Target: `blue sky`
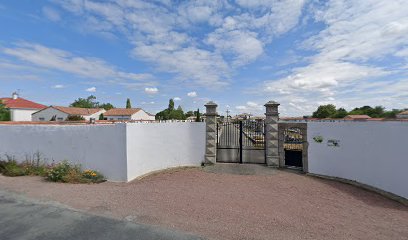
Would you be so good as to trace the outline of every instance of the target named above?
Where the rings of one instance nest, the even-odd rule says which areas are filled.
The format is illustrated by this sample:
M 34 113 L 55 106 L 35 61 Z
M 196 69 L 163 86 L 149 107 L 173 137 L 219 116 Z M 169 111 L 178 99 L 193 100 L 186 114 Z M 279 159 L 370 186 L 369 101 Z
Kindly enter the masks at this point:
M 6 0 L 0 2 L 0 96 L 7 96 L 19 89 L 22 97 L 48 105 L 67 105 L 77 98 L 95 95 L 100 102 L 110 102 L 117 107 L 125 107 L 126 98 L 131 98 L 133 105 L 155 113 L 165 108 L 170 97 L 185 110 L 203 109 L 203 105 L 210 100 L 218 102 L 220 114 L 229 108 L 232 113 L 247 112 L 260 116 L 263 112 L 263 104 L 270 100 L 281 102 L 280 112 L 284 116 L 298 116 L 310 114 L 321 104 L 331 103 L 349 110 L 355 107 L 366 105 L 382 105 L 387 108 L 408 108 L 408 4 L 403 0 L 324 1 L 302 0 L 173 1 L 167 0 L 148 1 L 130 0 L 103 1 L 89 0 L 34 1 L 26 0 Z

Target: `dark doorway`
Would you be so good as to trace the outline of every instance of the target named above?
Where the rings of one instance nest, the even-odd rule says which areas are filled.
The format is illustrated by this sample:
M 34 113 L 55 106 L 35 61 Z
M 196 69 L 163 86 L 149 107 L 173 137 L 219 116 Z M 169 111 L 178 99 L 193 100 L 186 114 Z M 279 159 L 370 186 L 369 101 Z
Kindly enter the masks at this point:
M 301 167 L 299 168 L 303 167 L 302 156 L 302 151 L 286 150 L 285 151 L 285 164 L 286 166 Z

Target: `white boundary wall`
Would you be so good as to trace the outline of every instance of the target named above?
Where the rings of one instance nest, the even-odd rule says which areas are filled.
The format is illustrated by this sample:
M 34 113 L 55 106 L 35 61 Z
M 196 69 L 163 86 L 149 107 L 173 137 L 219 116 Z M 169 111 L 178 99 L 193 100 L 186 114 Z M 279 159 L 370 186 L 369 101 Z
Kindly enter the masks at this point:
M 205 123 L 197 123 L 193 122 L 189 123 L 179 122 L 173 123 L 131 123 L 127 124 L 127 177 L 129 181 L 137 177 L 153 171 L 172 167 L 187 166 L 199 166 L 204 161 L 205 149 Z
M 311 173 L 336 177 L 352 180 L 378 188 L 395 194 L 408 199 L 408 122 L 337 122 L 333 123 L 325 122 L 308 122 L 308 140 L 309 144 L 308 153 L 309 172 Z M 339 140 L 339 147 L 328 146 L 328 140 Z M 318 143 L 312 139 L 317 136 L 323 136 L 323 143 Z
M 116 125 L 0 125 L 0 154 L 3 159 L 5 154 L 13 155 L 19 161 L 25 161 L 27 155 L 31 157 L 37 152 L 41 153 L 41 158 L 48 163 L 57 163 L 66 160 L 72 163 L 81 164 L 83 168 L 97 170 L 104 174 L 109 180 L 118 181 L 126 181 L 126 177 L 125 132 L 125 124 L 118 124 Z
M 4 159 L 6 154 L 14 156 L 20 162 L 26 160 L 27 155 L 32 158 L 37 151 L 41 154 L 41 158 L 48 163 L 57 163 L 66 160 L 75 164 L 81 164 L 82 168 L 98 170 L 111 181 L 128 181 L 152 171 L 179 166 L 199 166 L 204 159 L 205 149 L 205 123 L 120 123 L 109 125 L 0 125 L 0 156 Z

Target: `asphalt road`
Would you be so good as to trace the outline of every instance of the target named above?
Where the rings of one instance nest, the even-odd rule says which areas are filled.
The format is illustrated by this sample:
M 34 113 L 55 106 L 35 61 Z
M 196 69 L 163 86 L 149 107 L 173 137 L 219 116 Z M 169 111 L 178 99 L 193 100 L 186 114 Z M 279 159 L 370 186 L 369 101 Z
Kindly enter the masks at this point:
M 86 240 L 93 239 L 104 240 L 112 239 L 116 240 L 129 239 L 133 239 L 142 240 L 146 239 L 169 240 L 176 240 L 204 239 L 198 237 L 154 226 L 145 225 L 122 221 L 110 218 L 92 215 L 71 209 L 55 203 L 43 203 L 4 191 L 0 191 L 0 239 L 3 240 L 40 240 L 57 239 L 62 240 L 67 239 Z

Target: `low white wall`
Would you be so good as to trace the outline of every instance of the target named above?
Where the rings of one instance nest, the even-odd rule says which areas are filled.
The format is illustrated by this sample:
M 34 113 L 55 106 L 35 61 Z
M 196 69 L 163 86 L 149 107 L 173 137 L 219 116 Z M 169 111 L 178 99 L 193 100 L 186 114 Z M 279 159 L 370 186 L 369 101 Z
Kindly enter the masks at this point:
M 126 181 L 126 128 L 125 124 L 117 124 L 115 125 L 0 125 L 0 155 L 3 159 L 5 154 L 14 155 L 18 161 L 24 161 L 27 155 L 32 157 L 37 151 L 41 154 L 41 157 L 49 163 L 67 160 L 72 163 L 81 164 L 83 168 L 97 170 L 104 174 L 109 180 L 116 181 Z
M 127 140 L 127 175 L 128 181 L 145 174 L 154 171 L 172 167 L 185 166 L 199 166 L 204 161 L 205 149 L 205 123 L 196 123 L 176 122 L 174 123 L 130 123 L 126 124 Z
M 333 123 L 327 122 L 308 122 L 308 139 L 309 145 L 308 152 L 309 172 L 311 173 L 337 177 L 356 181 L 365 184 L 370 185 L 406 198 L 408 197 L 408 122 L 337 122 Z M 339 140 L 339 146 L 328 146 L 328 140 Z M 316 142 L 313 138 L 318 136 L 323 136 L 323 143 Z

